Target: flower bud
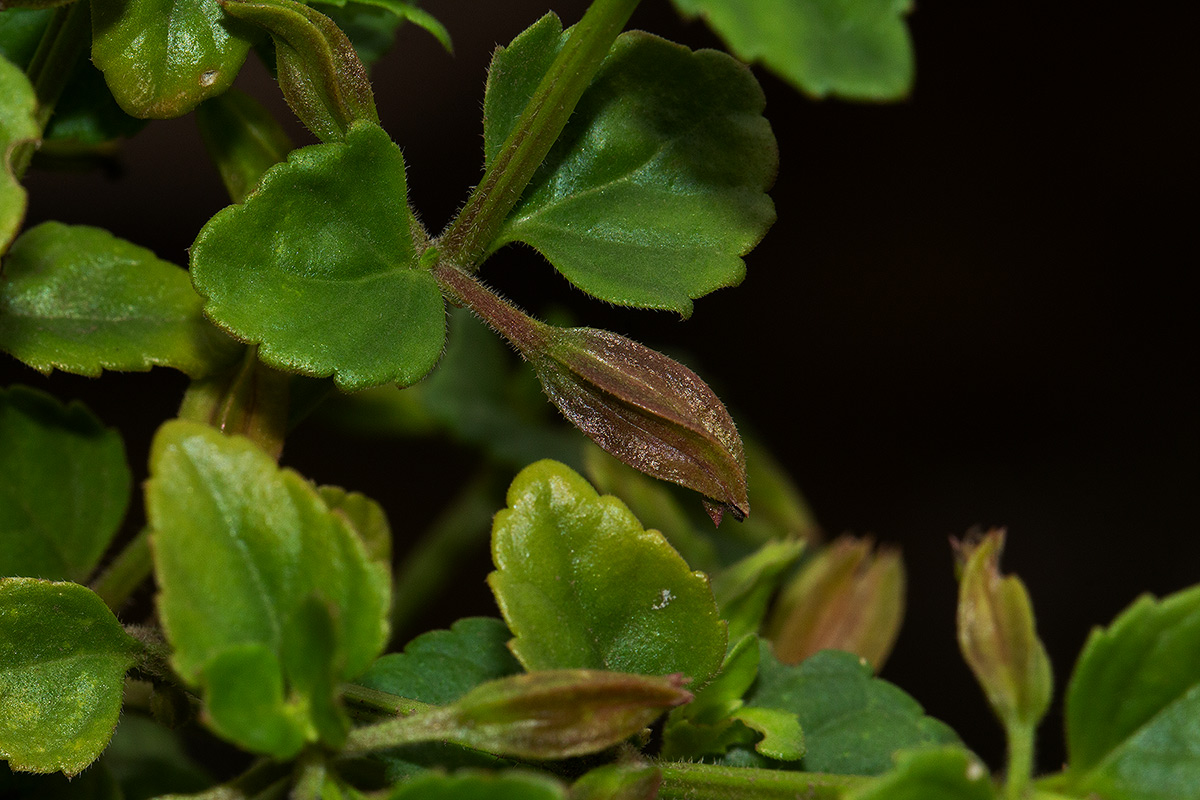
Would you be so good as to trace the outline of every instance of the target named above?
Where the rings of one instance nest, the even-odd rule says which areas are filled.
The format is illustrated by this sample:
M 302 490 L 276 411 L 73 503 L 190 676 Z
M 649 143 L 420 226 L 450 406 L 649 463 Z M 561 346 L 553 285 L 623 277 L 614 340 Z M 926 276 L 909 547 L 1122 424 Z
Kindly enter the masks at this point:
M 261 26 L 270 33 L 275 44 L 277 76 L 284 97 L 303 124 L 324 142 L 341 140 L 354 122 L 364 120 L 375 123 L 379 121 L 367 72 L 348 38 L 330 18 L 294 0 L 220 0 L 225 11 L 235 17 Z
M 952 541 L 960 571 L 960 584 L 957 624 L 960 649 L 986 694 L 992 709 L 1006 726 L 1034 727 L 1046 712 L 1052 693 L 1052 675 L 1047 653 L 1037 636 L 1030 599 L 1022 582 L 1015 576 L 1000 576 L 998 562 L 1004 544 L 1005 532 L 998 528 L 981 537 L 969 537 L 963 542 Z
M 440 264 L 433 273 L 453 301 L 465 305 L 512 343 L 535 370 L 549 398 L 562 414 L 599 446 L 623 462 L 651 476 L 679 484 L 703 494 L 710 515 L 717 524 L 726 508 L 738 520 L 749 514 L 743 445 L 730 414 L 709 387 L 691 370 L 666 356 L 615 333 L 589 328 L 557 328 L 532 319 L 458 269 Z
M 641 731 L 667 709 L 692 701 L 692 694 L 682 688 L 687 679 L 679 674 L 657 677 L 593 670 L 550 670 L 524 674 L 484 683 L 444 710 L 452 719 L 446 738 L 469 747 L 518 758 L 559 759 L 596 752 L 616 744 Z
M 878 672 L 893 647 L 904 614 L 905 573 L 899 552 L 891 547 L 874 551 L 872 540 L 844 536 L 835 540 L 809 560 L 782 593 L 767 622 L 767 634 L 780 661 L 795 664 L 823 649 L 836 649 L 854 653 L 867 660 Z

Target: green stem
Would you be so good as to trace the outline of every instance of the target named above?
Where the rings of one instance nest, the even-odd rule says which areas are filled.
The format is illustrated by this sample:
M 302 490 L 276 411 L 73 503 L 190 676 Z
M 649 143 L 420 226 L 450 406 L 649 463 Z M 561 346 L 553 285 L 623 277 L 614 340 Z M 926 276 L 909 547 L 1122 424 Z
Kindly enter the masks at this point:
M 78 0 L 72 4 L 57 8 L 25 72 L 34 88 L 38 104 L 36 119 L 39 131 L 43 132 L 78 60 L 88 47 L 91 35 L 88 3 Z M 12 171 L 19 181 L 28 168 L 37 145 L 31 142 L 18 146 L 12 157 Z
M 863 785 L 870 779 L 862 776 L 842 775 L 721 766 L 686 762 L 658 762 L 663 777 L 659 795 L 660 800 L 792 800 L 799 797 L 808 800 L 835 800 L 842 797 L 846 791 Z
M 149 528 L 143 528 L 121 551 L 99 576 L 92 582 L 90 588 L 116 613 L 149 576 L 152 570 L 152 556 L 149 543 Z
M 447 731 L 452 729 L 452 710 L 431 707 L 428 711 L 414 715 L 395 718 L 375 724 L 357 728 L 350 732 L 340 753 L 344 757 L 358 757 L 374 751 L 410 744 L 447 740 Z
M 295 781 L 290 796 L 291 800 L 321 800 L 323 787 L 324 787 L 327 773 L 327 766 L 324 756 L 320 751 L 310 748 L 303 753 L 296 764 L 295 775 Z
M 544 76 L 511 132 L 459 214 L 440 238 L 439 249 L 450 262 L 473 271 L 498 233 L 506 217 L 519 200 L 526 186 L 565 126 L 572 112 L 637 5 L 639 0 L 594 0 L 581 21 L 573 27 L 567 41 Z
M 382 718 L 391 719 L 399 715 L 406 716 L 436 708 L 433 705 L 356 684 L 345 684 L 342 688 L 342 697 L 349 707 L 352 715 L 361 719 L 377 719 Z
M 406 636 L 422 615 L 429 611 L 429 603 L 434 600 L 439 589 L 458 573 L 458 567 L 463 554 L 483 544 L 490 533 L 492 517 L 496 510 L 497 478 L 485 468 L 463 486 L 417 542 L 398 567 L 395 577 L 391 619 L 393 636 Z
M 1015 723 L 1006 726 L 1008 750 L 1004 792 L 1005 800 L 1020 800 L 1026 793 L 1032 776 L 1034 753 L 1034 725 L 1030 724 Z

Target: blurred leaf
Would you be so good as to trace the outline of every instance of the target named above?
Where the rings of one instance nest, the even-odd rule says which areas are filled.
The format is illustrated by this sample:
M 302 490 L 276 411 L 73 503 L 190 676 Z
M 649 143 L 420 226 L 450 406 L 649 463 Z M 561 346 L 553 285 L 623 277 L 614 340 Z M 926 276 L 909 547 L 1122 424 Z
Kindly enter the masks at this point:
M 802 762 L 773 762 L 775 768 L 860 775 L 877 775 L 889 771 L 896 750 L 960 743 L 955 733 L 944 724 L 924 714 L 921 705 L 895 685 L 872 676 L 870 665 L 852 654 L 832 650 L 820 652 L 796 666 L 783 665 L 777 661 L 765 641 L 760 646 L 759 680 L 745 699 L 747 706 L 790 711 L 798 715 L 808 750 Z
M 696 692 L 693 702 L 672 711 L 663 730 L 662 758 L 671 761 L 689 760 L 712 755 L 722 755 L 733 743 L 752 744 L 756 737 L 733 720 L 731 716 L 743 706 L 743 696 L 753 684 L 757 675 L 759 651 L 757 637 L 747 636 L 738 641 L 729 649 L 720 671 L 711 682 Z
M 1200 797 L 1200 660 L 1200 585 L 1159 600 L 1147 595 L 1138 599 L 1106 629 L 1095 629 L 1084 646 L 1067 689 L 1065 710 L 1068 758 L 1066 782 L 1073 793 L 1093 793 L 1109 800 L 1185 800 Z
M 740 639 L 748 634 L 757 633 L 761 627 L 768 603 L 778 587 L 786 571 L 797 561 L 805 547 L 804 541 L 770 541 L 756 552 L 717 573 L 711 582 L 722 618 L 729 623 L 729 635 L 732 641 Z
M 541 773 L 513 771 L 494 773 L 464 771 L 451 775 L 429 773 L 397 785 L 388 800 L 566 800 L 565 787 L 556 779 Z
M 124 800 L 145 800 L 167 794 L 199 792 L 215 783 L 212 777 L 187 754 L 179 737 L 175 732 L 146 717 L 126 712 L 122 717 L 109 747 L 104 753 L 102 763 L 106 765 L 120 786 Z
M 520 472 L 508 491 L 508 508 L 496 514 L 492 545 L 496 570 L 487 578 L 510 629 L 516 634 L 509 647 L 527 669 L 591 668 L 652 675 L 682 673 L 692 678 L 697 689 L 718 670 L 725 650 L 726 631 L 704 574 L 692 571 L 657 531 L 646 531 L 623 504 L 611 496 L 602 497 L 580 476 L 557 462 L 541 461 Z
M 0 280 L 0 348 L 45 374 L 54 369 L 96 377 L 104 370 L 145 371 L 156 365 L 176 368 L 195 378 L 207 376 L 232 363 L 243 349 L 206 320 L 201 312 L 202 301 L 192 288 L 186 271 L 156 257 L 152 252 L 115 237 L 103 229 L 46 222 L 24 233 L 13 245 Z
M 853 100 L 894 100 L 908 94 L 913 78 L 913 48 L 903 19 L 912 7 L 911 0 L 674 0 L 675 6 L 686 16 L 700 15 L 723 38 L 733 53 L 745 61 L 758 61 L 798 89 L 816 98 L 831 94 Z
M 227 191 L 234 202 L 243 202 L 249 193 L 254 190 L 265 171 L 275 164 L 285 160 L 292 147 L 288 136 L 270 112 L 252 97 L 236 89 L 232 89 L 196 107 L 196 121 L 207 150 L 217 167 Z
M 778 153 L 770 126 L 761 115 L 765 100 L 751 72 L 726 55 L 712 50 L 695 52 L 643 32 L 621 34 L 558 140 L 490 249 L 518 240 L 534 246 L 572 283 L 595 297 L 620 305 L 674 310 L 688 317 L 693 299 L 742 281 L 745 268 L 741 258 L 758 243 L 775 218 L 774 207 L 765 192 L 775 177 Z M 485 102 L 485 153 L 490 163 L 563 41 L 556 18 L 546 17 L 495 56 Z
M 767 622 L 767 634 L 780 661 L 791 664 L 798 663 L 822 650 L 835 649 L 854 653 L 866 659 L 876 672 L 880 669 L 894 645 L 904 614 L 905 574 L 898 549 L 883 547 L 876 551 L 871 539 L 842 536 L 815 553 L 782 591 Z
M 69 777 L 77 774 L 99 757 L 112 736 L 121 707 L 125 672 L 134 664 L 142 646 L 126 634 L 104 603 L 92 591 L 73 583 L 55 583 L 28 578 L 0 578 L 0 756 L 15 770 L 34 772 L 62 772 Z
M 191 249 L 191 279 L 206 300 L 205 312 L 218 324 L 242 340 L 259 344 L 260 358 L 273 367 L 319 377 L 333 376 L 340 389 L 351 390 L 387 383 L 413 384 L 432 369 L 441 353 L 445 335 L 445 308 L 436 280 L 417 261 L 419 254 L 413 238 L 416 223 L 407 207 L 403 157 L 380 127 L 364 122 L 354 126 L 344 141 L 293 150 L 286 163 L 271 168 L 244 204 L 228 207 L 209 220 Z
M 83 580 L 91 574 L 119 528 L 129 502 L 132 481 L 120 433 L 104 427 L 82 404 L 76 402 L 65 406 L 50 396 L 26 387 L 18 386 L 0 392 L 0 525 L 0 575 Z
M 961 748 L 951 747 L 898 752 L 896 756 L 896 765 L 894 769 L 862 787 L 849 791 L 845 800 L 996 800 L 998 796 L 984 766 L 967 751 Z
M 633 763 L 626 764 L 619 763 L 606 765 L 590 770 L 572 784 L 569 794 L 570 800 L 656 800 L 662 779 L 660 770 L 655 766 Z
M 233 82 L 250 48 L 250 30 L 225 15 L 218 0 L 92 0 L 92 61 L 103 72 L 108 85 L 121 108 L 133 116 L 144 118 L 170 118 L 184 115 L 201 102 L 226 90 Z
M 385 569 L 389 569 L 391 564 L 392 534 L 385 512 L 379 503 L 358 492 L 348 492 L 340 487 L 330 486 L 320 486 L 318 490 L 319 495 L 331 512 L 341 515 L 362 541 L 367 555 L 370 560 L 379 564 Z
M 42 138 L 45 143 L 71 143 L 88 146 L 98 145 L 122 137 L 132 136 L 144 127 L 145 121 L 130 116 L 120 108 L 105 83 L 102 73 L 86 58 L 79 58 L 57 102 Z M 22 69 L 26 68 L 53 13 L 51 9 L 36 9 L 26 10 L 9 8 L 0 18 L 0 53 Z
M 278 468 L 269 456 L 243 437 L 228 437 L 207 426 L 173 420 L 161 427 L 152 447 L 147 507 L 160 592 L 157 605 L 168 639 L 175 648 L 171 662 L 183 679 L 203 688 L 210 725 L 223 736 L 251 750 L 283 758 L 294 756 L 306 742 L 318 740 L 337 747 L 348 725 L 336 699 L 337 685 L 366 671 L 386 642 L 388 581 L 384 567 L 370 561 L 364 546 L 341 514 L 329 511 L 315 490 L 296 473 Z
M 0 56 L 0 254 L 4 253 L 20 229 L 24 218 L 27 200 L 26 193 L 12 169 L 13 152 L 19 145 L 36 140 L 40 133 L 36 118 L 37 102 L 33 87 L 20 68 L 4 58 Z
M 317 2 L 343 8 L 350 20 L 357 20 L 367 11 L 379 12 L 392 20 L 390 37 L 394 37 L 395 28 L 404 21 L 411 22 L 435 37 L 448 53 L 453 53 L 453 48 L 449 32 L 434 16 L 420 8 L 418 3 L 405 0 L 317 0 Z M 354 37 L 351 31 L 342 26 L 354 41 Z M 331 15 L 337 21 L 339 15 Z M 357 49 L 359 42 L 354 42 Z

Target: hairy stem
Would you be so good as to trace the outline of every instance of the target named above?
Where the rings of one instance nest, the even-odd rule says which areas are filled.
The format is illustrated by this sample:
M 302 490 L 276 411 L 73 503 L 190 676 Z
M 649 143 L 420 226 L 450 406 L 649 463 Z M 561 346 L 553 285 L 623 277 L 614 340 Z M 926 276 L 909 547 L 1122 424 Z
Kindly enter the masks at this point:
M 467 308 L 506 339 L 524 356 L 544 350 L 548 341 L 548 326 L 529 316 L 462 270 L 442 260 L 431 271 L 444 294 L 451 302 Z
M 405 716 L 435 708 L 429 704 L 356 684 L 345 684 L 342 688 L 342 696 L 353 716 L 362 719 L 391 719 L 398 715 Z
M 1034 753 L 1034 726 L 1030 724 L 1014 724 L 1006 726 L 1008 749 L 1004 793 L 1006 800 L 1020 800 L 1026 793 L 1032 776 Z
M 519 200 L 526 186 L 565 126 L 572 112 L 637 5 L 639 0 L 595 0 L 579 23 L 573 27 L 567 41 L 538 86 L 514 127 L 463 208 L 441 237 L 439 247 L 444 257 L 452 263 L 474 271 L 498 233 L 506 217 Z
M 863 785 L 869 777 L 721 766 L 682 762 L 658 762 L 663 777 L 659 795 L 660 800 L 792 800 L 799 798 L 814 800 L 834 800 L 842 797 L 847 790 Z

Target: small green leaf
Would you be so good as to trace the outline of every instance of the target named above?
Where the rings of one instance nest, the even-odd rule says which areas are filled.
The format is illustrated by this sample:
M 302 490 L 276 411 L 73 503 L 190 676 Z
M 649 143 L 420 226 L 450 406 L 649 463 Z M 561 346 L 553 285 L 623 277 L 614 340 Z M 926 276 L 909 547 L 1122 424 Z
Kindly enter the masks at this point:
M 802 728 L 796 715 L 792 712 L 775 709 L 756 707 L 744 707 L 733 713 L 732 718 L 761 734 L 762 739 L 754 744 L 755 750 L 761 754 L 773 759 L 785 761 L 795 761 L 803 757 L 806 751 Z
M 186 114 L 202 101 L 226 90 L 233 82 L 249 50 L 248 30 L 226 16 L 217 0 L 92 0 L 92 61 L 104 73 L 106 81 L 121 108 L 133 116 L 143 118 L 171 118 Z
M 33 87 L 21 69 L 4 57 L 0 57 L 0 254 L 4 253 L 20 229 L 25 213 L 27 199 L 25 190 L 12 170 L 12 161 L 15 149 L 20 145 L 36 140 L 40 132 L 36 118 L 37 102 Z
M 516 634 L 509 647 L 527 669 L 592 668 L 650 675 L 684 673 L 700 688 L 717 671 L 725 651 L 726 631 L 704 574 L 691 571 L 658 531 L 646 531 L 618 498 L 600 495 L 579 475 L 557 462 L 541 461 L 520 472 L 508 491 L 508 508 L 497 514 L 493 529 L 492 549 L 496 570 L 487 578 L 510 629 Z
M 390 568 L 391 560 L 392 532 L 384 511 L 380 504 L 360 493 L 347 491 L 339 487 L 323 486 L 318 489 L 321 498 L 330 511 L 341 515 L 363 542 L 368 558 L 386 568 Z
M 598 298 L 621 305 L 674 310 L 685 316 L 691 313 L 692 299 L 741 282 L 745 270 L 741 257 L 757 244 L 775 218 L 773 205 L 765 192 L 774 179 L 778 154 L 770 126 L 762 116 L 764 95 L 750 72 L 727 55 L 714 51 L 696 51 L 635 31 L 621 35 L 491 248 L 519 240 L 535 247 L 573 284 Z M 545 18 L 498 56 L 492 70 L 502 77 L 519 71 L 515 84 L 501 89 L 504 79 L 489 78 L 489 91 L 504 95 L 485 101 L 485 153 L 493 158 L 528 94 L 526 87 L 539 79 L 563 41 L 554 18 Z
M 566 788 L 556 779 L 541 773 L 510 771 L 492 773 L 464 771 L 451 775 L 429 773 L 397 785 L 388 800 L 566 800 Z
M 53 369 L 95 377 L 104 370 L 145 371 L 154 366 L 172 366 L 195 378 L 210 375 L 233 362 L 243 349 L 206 320 L 201 312 L 202 301 L 190 284 L 186 271 L 154 256 L 152 252 L 115 237 L 103 229 L 46 222 L 24 233 L 13 245 L 0 280 L 0 347 L 31 367 L 48 374 Z
M 129 502 L 132 480 L 120 434 L 104 426 L 78 402 L 65 406 L 46 394 L 18 385 L 8 390 L 0 389 L 0 511 L 0 575 L 83 580 L 90 575 L 119 528 Z
M 717 573 L 713 579 L 713 590 L 723 619 L 728 622 L 730 639 L 736 640 L 759 631 L 770 599 L 775 593 L 786 572 L 799 558 L 805 546 L 803 540 L 769 542 L 754 553 Z
M 572 784 L 569 795 L 571 800 L 653 800 L 657 798 L 662 779 L 661 772 L 657 767 L 635 763 L 618 763 L 606 765 L 590 770 Z
M 913 48 L 903 19 L 912 7 L 910 0 L 673 0 L 680 12 L 689 16 L 700 15 L 724 39 L 733 53 L 745 61 L 761 61 L 763 65 L 807 94 L 820 98 L 830 94 L 853 100 L 893 100 L 908 93 L 913 79 Z
M 445 26 L 432 15 L 419 7 L 417 3 L 404 0 L 358 0 L 355 4 L 346 0 L 321 0 L 340 6 L 354 6 L 385 10 L 399 22 L 407 21 L 416 25 L 435 37 L 448 53 L 454 52 L 449 33 Z
M 798 768 L 806 771 L 864 775 L 882 774 L 890 769 L 895 750 L 960 743 L 957 736 L 945 724 L 924 715 L 921 705 L 893 684 L 873 677 L 870 665 L 852 654 L 829 650 L 818 653 L 795 667 L 778 663 L 766 642 L 761 644 L 758 682 L 746 698 L 747 706 L 791 711 L 797 715 L 804 732 L 807 752 L 802 761 L 775 765 L 781 768 Z
M 1073 791 L 1083 794 L 1092 793 L 1110 800 L 1187 800 L 1200 797 L 1200 667 L 1195 656 L 1200 650 L 1200 585 L 1159 600 L 1148 596 L 1140 597 L 1107 628 L 1092 632 L 1076 665 L 1066 694 L 1067 780 Z
M 998 797 L 985 767 L 966 750 L 956 747 L 898 752 L 895 757 L 896 765 L 894 769 L 862 787 L 849 791 L 845 800 L 994 800 Z
M 363 673 L 385 644 L 388 583 L 385 568 L 370 561 L 364 546 L 341 514 L 330 512 L 315 490 L 291 470 L 282 470 L 247 438 L 225 436 L 205 425 L 176 421 L 163 425 L 153 443 L 147 502 L 159 589 L 158 607 L 168 639 L 174 647 L 172 665 L 187 682 L 203 687 L 211 726 L 224 736 L 252 750 L 284 758 L 294 756 L 305 742 L 318 740 L 337 746 L 348 724 L 336 701 L 336 685 Z
M 50 582 L 26 578 L 0 578 L 0 755 L 15 770 L 44 773 L 61 771 L 68 776 L 76 775 L 100 756 L 111 738 L 121 707 L 125 672 L 133 665 L 142 646 L 126 634 L 111 612 L 93 592 L 76 584 Z
M 207 223 L 191 249 L 191 274 L 198 291 L 207 298 L 205 313 L 239 339 L 258 344 L 261 359 L 270 366 L 318 377 L 332 376 L 340 388 L 351 390 L 387 383 L 413 384 L 431 370 L 439 358 L 445 338 L 445 311 L 441 293 L 433 276 L 420 266 L 413 232 L 418 226 L 407 207 L 403 157 L 384 131 L 371 123 L 358 123 L 341 142 L 304 147 L 291 153 L 286 163 L 271 168 L 244 204 L 225 208 Z

